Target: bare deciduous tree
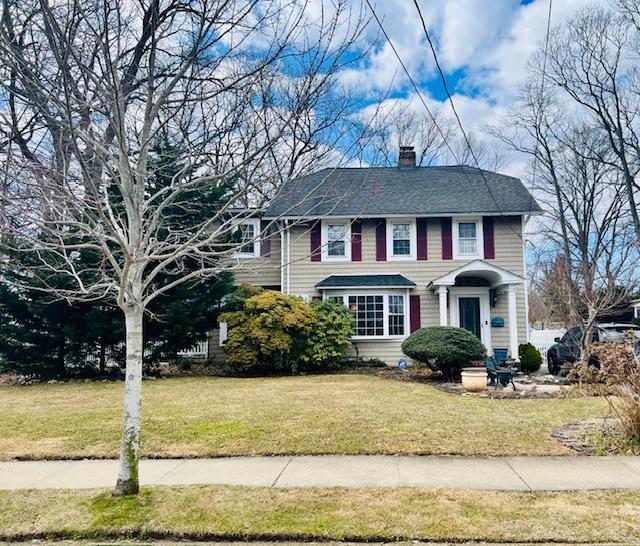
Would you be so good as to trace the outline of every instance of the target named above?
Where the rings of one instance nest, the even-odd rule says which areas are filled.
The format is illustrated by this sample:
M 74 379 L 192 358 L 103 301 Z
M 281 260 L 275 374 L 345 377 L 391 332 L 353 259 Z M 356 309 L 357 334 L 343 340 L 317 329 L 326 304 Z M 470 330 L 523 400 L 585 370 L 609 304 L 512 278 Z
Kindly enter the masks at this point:
M 337 92 L 336 76 L 344 65 L 358 59 L 351 46 L 362 39 L 366 20 L 342 0 L 323 7 L 318 20 L 309 20 L 304 3 L 255 0 L 140 0 L 132 3 L 115 0 L 52 2 L 45 0 L 2 0 L 0 27 L 0 149 L 3 163 L 4 244 L 37 255 L 36 263 L 6 263 L 2 265 L 21 268 L 57 296 L 71 300 L 114 299 L 124 313 L 126 326 L 126 366 L 124 424 L 116 496 L 138 492 L 143 334 L 143 316 L 152 300 L 181 283 L 240 266 L 234 255 L 262 234 L 237 231 L 247 205 L 260 207 L 286 177 L 303 172 L 331 154 L 346 126 L 342 122 L 350 102 Z M 155 148 L 167 140 L 181 167 L 167 186 L 154 185 Z M 61 276 L 68 280 L 64 287 L 47 281 Z M 94 258 L 78 260 L 80 253 Z
M 582 357 L 588 359 L 593 329 L 598 318 L 607 313 L 615 312 L 631 296 L 638 278 L 635 268 L 638 252 L 623 174 L 613 163 L 614 152 L 610 149 L 606 137 L 597 125 L 568 121 L 551 92 L 541 95 L 535 81 L 525 87 L 521 99 L 501 128 L 492 132 L 513 149 L 531 156 L 535 190 L 546 211 L 538 226 L 539 241 L 537 259 L 547 263 L 538 264 L 535 287 L 562 321 L 582 326 Z
M 606 138 L 607 155 L 598 157 L 618 169 L 626 192 L 637 241 L 640 241 L 640 213 L 638 209 L 638 195 L 640 188 L 637 179 L 640 168 L 640 135 L 638 128 L 640 109 L 640 80 L 638 76 L 637 54 L 633 46 L 634 30 L 636 40 L 640 34 L 640 29 L 629 22 L 639 21 L 633 14 L 637 12 L 637 2 L 627 0 L 621 2 L 622 14 L 596 6 L 588 6 L 566 24 L 552 33 L 548 53 L 548 77 L 553 85 L 564 92 L 568 98 L 582 108 L 582 113 L 587 114 Z

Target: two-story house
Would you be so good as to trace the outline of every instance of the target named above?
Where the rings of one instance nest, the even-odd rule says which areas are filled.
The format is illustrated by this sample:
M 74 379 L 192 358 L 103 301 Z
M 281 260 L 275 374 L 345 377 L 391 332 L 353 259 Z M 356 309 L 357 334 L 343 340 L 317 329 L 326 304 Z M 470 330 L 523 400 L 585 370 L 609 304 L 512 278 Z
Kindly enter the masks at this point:
M 402 147 L 398 168 L 345 168 L 327 169 L 287 182 L 268 208 L 259 216 L 242 221 L 244 232 L 262 236 L 243 249 L 237 260 L 251 260 L 235 274 L 238 283 L 246 281 L 309 299 L 319 298 L 339 300 L 355 314 L 356 330 L 353 340 L 361 357 L 378 358 L 394 366 L 402 356 L 401 343 L 410 333 L 424 326 L 447 325 L 463 327 L 477 335 L 488 349 L 505 348 L 516 359 L 518 344 L 527 340 L 527 303 L 525 279 L 524 230 L 529 217 L 542 211 L 519 179 L 466 166 L 416 167 L 414 148 Z M 210 340 L 210 355 L 220 357 L 224 334 L 214 331 Z

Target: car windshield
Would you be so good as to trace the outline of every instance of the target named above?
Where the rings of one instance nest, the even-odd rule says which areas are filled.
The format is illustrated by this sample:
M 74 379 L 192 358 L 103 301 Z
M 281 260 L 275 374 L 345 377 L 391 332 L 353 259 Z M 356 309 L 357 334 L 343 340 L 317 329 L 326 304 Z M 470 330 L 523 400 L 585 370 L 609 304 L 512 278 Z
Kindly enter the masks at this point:
M 625 332 L 632 330 L 636 338 L 640 340 L 640 327 L 636 326 L 630 326 L 623 325 L 619 326 L 602 328 L 602 339 L 609 341 L 616 341 L 620 339 L 624 336 Z

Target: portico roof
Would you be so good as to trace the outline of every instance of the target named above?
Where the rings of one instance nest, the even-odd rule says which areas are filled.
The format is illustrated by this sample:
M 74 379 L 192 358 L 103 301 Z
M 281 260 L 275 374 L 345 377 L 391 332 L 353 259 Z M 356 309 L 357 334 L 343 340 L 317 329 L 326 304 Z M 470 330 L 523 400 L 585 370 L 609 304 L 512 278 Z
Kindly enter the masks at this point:
M 380 274 L 358 275 L 339 275 L 335 274 L 328 277 L 316 284 L 316 288 L 322 290 L 336 288 L 414 288 L 417 284 L 400 274 Z
M 515 274 L 507 270 L 482 260 L 478 259 L 461 266 L 438 278 L 429 283 L 429 287 L 450 286 L 455 285 L 456 279 L 461 276 L 472 276 L 486 278 L 493 288 L 501 285 L 518 284 L 525 282 L 524 277 Z

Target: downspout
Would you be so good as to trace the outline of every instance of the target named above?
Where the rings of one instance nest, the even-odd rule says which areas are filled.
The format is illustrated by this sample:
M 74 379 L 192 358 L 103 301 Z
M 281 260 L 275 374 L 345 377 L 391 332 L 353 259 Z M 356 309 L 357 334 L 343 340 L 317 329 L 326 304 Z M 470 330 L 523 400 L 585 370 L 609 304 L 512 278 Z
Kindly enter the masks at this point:
M 285 231 L 284 222 L 280 222 L 280 265 L 281 263 L 280 272 L 281 282 L 280 284 L 281 288 L 281 292 L 285 292 L 285 239 Z
M 530 339 L 529 306 L 528 295 L 528 276 L 527 272 L 526 247 L 526 243 L 525 232 L 530 216 L 524 215 L 523 214 L 521 222 L 522 227 L 523 255 L 523 275 L 525 279 L 524 286 L 524 298 L 525 320 L 525 341 L 528 343 Z
M 286 293 L 290 295 L 290 284 L 291 266 L 291 262 L 290 257 L 291 259 L 290 236 L 290 227 L 287 220 L 285 220 L 287 228 L 286 230 L 287 240 L 287 253 L 286 257 L 287 263 L 286 262 L 287 272 L 287 288 Z

